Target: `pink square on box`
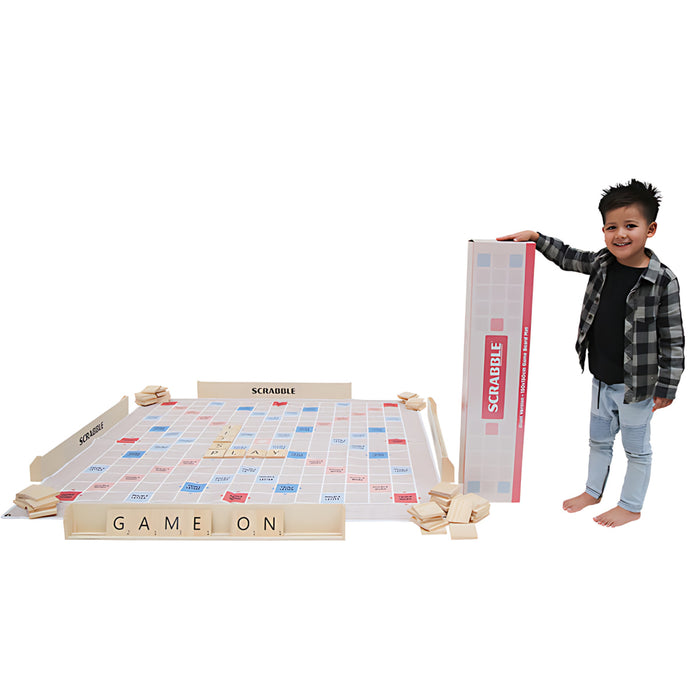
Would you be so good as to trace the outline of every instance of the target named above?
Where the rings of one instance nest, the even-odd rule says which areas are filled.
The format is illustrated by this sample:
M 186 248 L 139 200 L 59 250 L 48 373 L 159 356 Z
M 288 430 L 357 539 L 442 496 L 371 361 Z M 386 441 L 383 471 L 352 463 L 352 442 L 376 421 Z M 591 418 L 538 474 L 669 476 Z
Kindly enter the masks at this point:
M 490 322 L 490 331 L 503 331 L 504 327 L 504 318 L 492 318 Z
M 497 423 L 486 423 L 485 426 L 485 434 L 488 435 L 498 435 L 499 431 L 499 427 Z

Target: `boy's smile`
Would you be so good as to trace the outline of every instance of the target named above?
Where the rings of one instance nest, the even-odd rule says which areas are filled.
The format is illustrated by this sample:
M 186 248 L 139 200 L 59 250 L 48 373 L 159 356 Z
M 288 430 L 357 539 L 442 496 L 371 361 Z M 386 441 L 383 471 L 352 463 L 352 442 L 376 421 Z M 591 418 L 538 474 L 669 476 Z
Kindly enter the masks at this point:
M 654 235 L 657 227 L 656 222 L 647 222 L 645 214 L 638 205 L 631 205 L 607 211 L 603 228 L 606 246 L 620 263 L 632 267 L 648 267 L 649 258 L 644 251 L 647 239 Z

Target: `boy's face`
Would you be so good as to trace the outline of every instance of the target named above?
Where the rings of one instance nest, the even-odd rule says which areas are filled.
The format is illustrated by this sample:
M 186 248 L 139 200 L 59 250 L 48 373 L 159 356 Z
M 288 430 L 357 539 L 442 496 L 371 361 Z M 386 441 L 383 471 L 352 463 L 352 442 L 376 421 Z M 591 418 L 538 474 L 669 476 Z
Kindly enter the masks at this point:
M 606 246 L 619 262 L 630 267 L 647 267 L 649 260 L 644 250 L 648 238 L 652 237 L 656 231 L 656 222 L 648 222 L 641 208 L 637 205 L 630 205 L 612 210 L 606 213 L 603 229 Z

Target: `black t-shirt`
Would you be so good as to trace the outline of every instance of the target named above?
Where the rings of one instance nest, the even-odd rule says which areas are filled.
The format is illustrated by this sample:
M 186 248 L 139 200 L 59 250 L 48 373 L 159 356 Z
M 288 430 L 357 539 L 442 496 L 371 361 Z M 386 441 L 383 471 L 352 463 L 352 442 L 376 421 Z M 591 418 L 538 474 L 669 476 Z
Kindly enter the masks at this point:
M 628 294 L 635 285 L 645 268 L 628 267 L 614 260 L 608 268 L 598 309 L 589 333 L 589 368 L 594 377 L 606 384 L 624 383 L 624 325 L 626 314 L 626 302 Z

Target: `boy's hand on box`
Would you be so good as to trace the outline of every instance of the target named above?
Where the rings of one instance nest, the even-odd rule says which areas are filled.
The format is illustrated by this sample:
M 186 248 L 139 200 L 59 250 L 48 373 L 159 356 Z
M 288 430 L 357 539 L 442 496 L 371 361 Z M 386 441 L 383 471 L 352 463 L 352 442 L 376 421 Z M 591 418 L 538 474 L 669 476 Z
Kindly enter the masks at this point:
M 671 399 L 659 397 L 654 397 L 653 402 L 654 406 L 652 410 L 655 411 L 658 409 L 666 407 L 671 404 L 673 400 Z
M 526 230 L 513 234 L 511 234 L 497 238 L 498 241 L 508 241 L 510 240 L 518 242 L 535 241 L 539 238 L 539 233 L 535 231 Z

